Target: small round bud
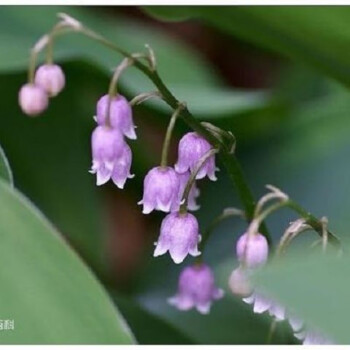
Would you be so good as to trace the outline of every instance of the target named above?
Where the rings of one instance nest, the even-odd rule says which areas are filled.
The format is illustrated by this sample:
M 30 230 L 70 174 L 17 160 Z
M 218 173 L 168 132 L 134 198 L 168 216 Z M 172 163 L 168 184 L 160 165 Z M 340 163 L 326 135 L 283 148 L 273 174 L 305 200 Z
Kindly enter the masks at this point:
M 65 85 L 65 76 L 60 66 L 53 64 L 47 64 L 40 66 L 37 70 L 35 74 L 35 84 L 39 86 L 47 92 L 49 96 L 54 97 L 60 92 L 61 92 Z
M 228 281 L 229 287 L 233 294 L 243 297 L 247 297 L 252 294 L 253 290 L 251 284 L 249 280 L 249 277 L 246 270 L 245 272 L 240 266 L 239 268 L 235 269 L 231 274 Z
M 259 233 L 255 233 L 251 235 L 245 233 L 238 239 L 236 247 L 236 252 L 238 260 L 243 263 L 249 268 L 254 268 L 258 267 L 262 265 L 267 261 L 268 255 L 268 243 L 266 239 L 263 235 Z
M 40 87 L 36 85 L 28 83 L 21 87 L 19 94 L 19 104 L 23 112 L 30 116 L 35 116 L 43 112 L 48 106 L 48 97 L 45 91 Z

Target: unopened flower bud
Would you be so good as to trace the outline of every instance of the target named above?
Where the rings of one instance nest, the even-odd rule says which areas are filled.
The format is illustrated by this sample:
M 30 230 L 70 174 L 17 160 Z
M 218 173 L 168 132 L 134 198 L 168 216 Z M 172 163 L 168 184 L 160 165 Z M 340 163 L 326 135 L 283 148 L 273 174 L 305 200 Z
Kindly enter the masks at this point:
M 193 171 L 196 167 L 199 161 L 212 147 L 208 141 L 203 137 L 195 132 L 190 132 L 183 136 L 179 143 L 178 150 L 178 160 L 175 166 L 175 170 L 179 173 L 184 173 L 188 171 Z M 208 159 L 199 171 L 195 179 L 201 179 L 207 176 L 213 181 L 217 180 L 215 173 L 216 169 L 215 164 L 215 154 Z
M 117 129 L 129 139 L 136 139 L 135 126 L 133 122 L 132 109 L 129 103 L 125 97 L 119 94 L 111 99 L 109 114 L 109 119 L 111 127 Z M 108 115 L 109 95 L 103 95 L 97 103 L 96 112 L 96 120 L 99 125 L 106 125 L 106 119 Z
M 150 170 L 145 177 L 144 182 L 144 188 L 143 199 L 137 204 L 143 204 L 143 213 L 148 214 L 154 210 L 159 210 L 165 212 L 169 212 L 176 203 L 178 199 L 179 185 L 179 179 L 174 169 L 170 167 L 163 167 L 159 166 Z
M 31 116 L 35 116 L 43 112 L 48 106 L 48 97 L 45 91 L 40 87 L 34 84 L 27 84 L 22 86 L 19 92 L 19 104 L 23 112 Z
M 173 297 L 168 299 L 168 302 L 180 310 L 185 311 L 195 307 L 201 314 L 208 314 L 210 311 L 212 301 L 217 300 L 222 298 L 224 293 L 223 290 L 216 287 L 213 273 L 209 266 L 203 264 L 186 267 L 183 269 L 180 275 L 178 283 L 178 293 Z
M 248 273 L 249 272 L 240 267 L 239 267 L 232 271 L 232 272 L 229 278 L 228 284 L 233 294 L 243 297 L 247 297 L 252 294 L 253 290 L 249 279 Z
M 60 66 L 53 64 L 47 64 L 40 66 L 37 70 L 35 74 L 35 84 L 39 86 L 46 91 L 49 96 L 53 97 L 57 95 L 61 92 L 65 85 L 65 76 Z
M 236 247 L 236 252 L 238 260 L 243 263 L 249 268 L 254 268 L 258 267 L 262 265 L 267 261 L 268 255 L 268 243 L 266 239 L 262 234 L 258 233 L 251 234 L 245 233 L 238 239 Z
M 97 175 L 97 185 L 103 185 L 112 177 L 115 167 L 125 153 L 129 152 L 124 150 L 127 146 L 121 134 L 117 131 L 104 126 L 97 126 L 92 134 L 91 142 L 92 148 L 92 157 L 93 159 L 92 168 L 90 172 Z
M 188 254 L 195 256 L 201 255 L 198 249 L 198 244 L 200 240 L 199 227 L 197 219 L 191 213 L 183 213 L 175 212 L 167 215 L 163 220 L 161 225 L 160 234 L 154 253 L 155 257 L 162 255 L 169 251 L 170 255 L 174 262 L 178 264 L 182 262 Z

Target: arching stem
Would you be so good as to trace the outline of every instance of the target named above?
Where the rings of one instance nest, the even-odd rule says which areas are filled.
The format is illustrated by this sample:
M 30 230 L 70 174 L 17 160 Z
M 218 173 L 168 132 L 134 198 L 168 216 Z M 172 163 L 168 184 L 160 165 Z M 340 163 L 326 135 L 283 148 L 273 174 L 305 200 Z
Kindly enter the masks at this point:
M 171 139 L 173 130 L 176 122 L 176 120 L 181 111 L 185 108 L 185 104 L 182 103 L 181 102 L 172 115 L 168 125 L 166 133 L 163 144 L 162 151 L 160 167 L 166 167 L 168 163 L 168 156 L 170 144 Z
M 197 164 L 194 170 L 192 171 L 183 193 L 182 199 L 182 203 L 180 206 L 180 213 L 186 213 L 187 211 L 188 199 L 189 194 L 194 183 L 197 175 L 201 169 L 210 157 L 214 156 L 215 154 L 219 152 L 219 150 L 215 148 L 213 148 L 208 151 L 199 159 Z

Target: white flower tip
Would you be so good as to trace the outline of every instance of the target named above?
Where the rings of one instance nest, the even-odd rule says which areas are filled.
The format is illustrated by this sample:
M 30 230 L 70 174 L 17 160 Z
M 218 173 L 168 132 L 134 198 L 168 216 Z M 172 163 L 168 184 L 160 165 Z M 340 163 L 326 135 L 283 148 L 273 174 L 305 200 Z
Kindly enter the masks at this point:
M 212 175 L 208 175 L 209 179 L 214 182 L 217 181 L 217 178 L 215 174 L 210 174 Z
M 205 315 L 209 314 L 211 305 L 212 304 L 208 303 L 206 304 L 200 304 L 196 306 L 197 311 L 202 314 Z
M 170 253 L 171 257 L 175 264 L 179 264 L 183 262 L 186 256 L 178 255 L 180 254 L 175 254 L 170 251 Z
M 224 293 L 225 294 L 223 289 L 217 288 L 219 289 L 216 289 L 213 295 L 213 298 L 217 300 L 218 300 L 224 297 Z
M 131 129 L 124 133 L 126 137 L 132 140 L 136 140 L 137 138 L 137 136 L 135 132 L 134 128 L 131 128 Z

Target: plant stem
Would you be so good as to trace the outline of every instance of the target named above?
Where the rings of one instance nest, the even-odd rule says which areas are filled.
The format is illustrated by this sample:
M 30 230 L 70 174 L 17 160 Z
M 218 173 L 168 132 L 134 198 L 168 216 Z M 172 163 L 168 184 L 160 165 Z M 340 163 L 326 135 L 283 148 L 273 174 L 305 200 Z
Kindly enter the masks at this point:
M 203 136 L 212 144 L 214 148 L 221 148 L 220 158 L 228 173 L 230 179 L 237 190 L 239 198 L 242 203 L 246 213 L 247 221 L 250 221 L 253 217 L 255 206 L 255 201 L 252 193 L 244 177 L 239 163 L 236 157 L 232 154 L 231 154 L 229 149 L 222 147 L 222 143 L 199 122 L 190 112 L 186 106 L 179 115 L 189 127 Z M 134 66 L 144 73 L 153 83 L 157 88 L 166 103 L 175 110 L 180 102 L 174 96 L 166 86 L 159 76 L 157 71 L 149 68 L 139 60 L 134 60 Z M 114 50 L 125 57 L 133 58 L 131 54 L 123 50 L 100 35 L 89 29 L 84 27 L 79 31 L 83 34 Z M 265 235 L 265 236 L 271 246 L 271 238 L 264 223 L 261 225 L 261 233 Z
M 322 238 L 324 233 L 323 231 L 324 229 L 323 223 L 315 217 L 315 216 L 308 212 L 298 204 L 295 202 L 289 199 L 290 200 L 286 201 L 285 205 L 293 210 L 306 220 L 306 223 L 310 225 Z M 337 247 L 340 248 L 341 244 L 340 241 L 337 236 L 336 236 L 331 232 L 327 229 L 328 235 L 328 241 Z
M 196 179 L 197 174 L 208 160 L 209 158 L 213 156 L 220 151 L 216 148 L 212 148 L 203 155 L 198 161 L 194 170 L 192 171 L 190 176 L 183 193 L 182 198 L 182 203 L 179 209 L 180 213 L 185 213 L 187 210 L 188 198 L 192 187 Z
M 243 219 L 245 219 L 245 213 L 242 211 L 235 208 L 232 208 L 230 211 L 229 208 L 225 210 L 211 222 L 207 228 L 202 235 L 202 239 L 200 243 L 203 252 L 208 239 L 210 235 L 214 230 L 218 224 L 227 219 L 230 218 L 239 216 Z
M 234 186 L 237 190 L 239 198 L 245 210 L 246 218 L 249 223 L 254 218 L 254 212 L 256 204 L 252 193 L 246 181 L 239 163 L 236 157 L 232 154 L 231 150 L 201 124 L 190 112 L 185 106 L 179 115 L 189 127 L 207 139 L 211 143 L 214 148 L 220 149 L 220 157 L 223 164 L 226 169 L 230 179 Z M 154 68 L 146 65 L 126 51 L 122 49 L 99 34 L 83 26 L 74 28 L 74 31 L 82 34 L 117 52 L 125 57 L 133 60 L 134 66 L 146 75 L 153 83 L 157 88 L 163 99 L 172 109 L 177 109 L 180 103 L 174 96 L 166 86 Z M 292 200 L 287 200 L 284 204 L 298 213 L 302 217 L 306 219 L 308 224 L 312 226 L 322 237 L 323 223 Z M 268 241 L 270 246 L 272 245 L 271 238 L 264 223 L 261 224 L 260 231 L 265 236 Z M 329 241 L 339 247 L 341 241 L 328 230 Z
M 160 166 L 162 167 L 166 167 L 168 162 L 168 156 L 171 138 L 172 134 L 176 121 L 177 118 L 179 114 L 184 107 L 184 105 L 180 104 L 173 114 L 168 125 L 165 137 L 162 149 L 161 161 Z

